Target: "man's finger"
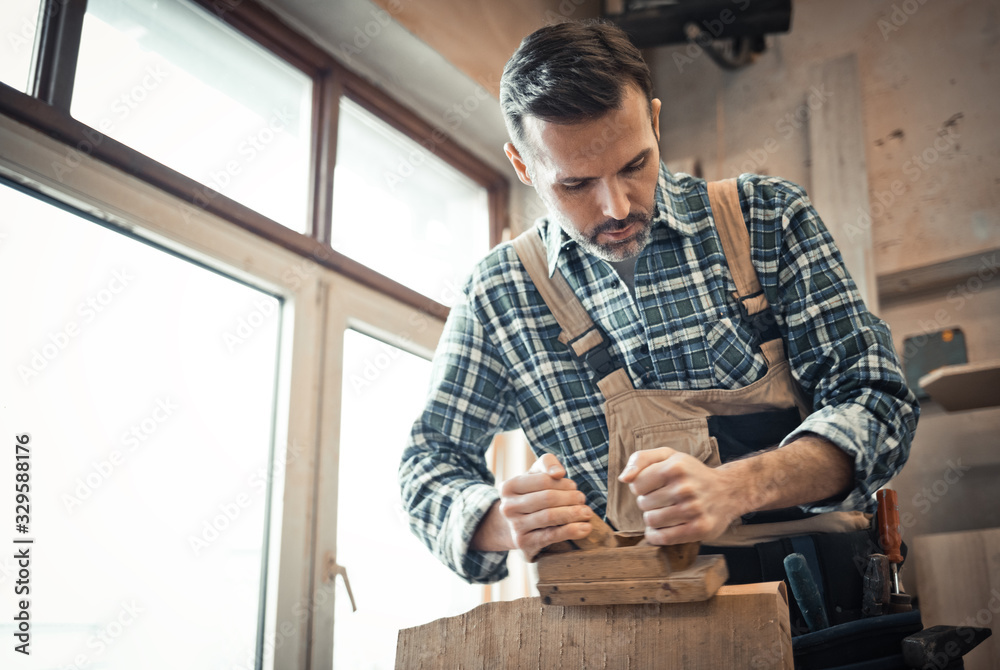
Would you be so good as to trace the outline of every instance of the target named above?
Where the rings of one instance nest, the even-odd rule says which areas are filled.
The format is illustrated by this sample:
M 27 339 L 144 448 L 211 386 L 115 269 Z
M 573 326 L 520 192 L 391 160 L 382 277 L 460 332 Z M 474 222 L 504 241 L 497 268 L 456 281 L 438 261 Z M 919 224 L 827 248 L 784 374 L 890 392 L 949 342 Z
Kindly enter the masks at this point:
M 576 483 L 569 479 L 555 479 L 545 473 L 520 475 L 505 481 L 501 486 L 501 496 L 507 496 L 520 495 L 547 490 L 572 491 L 577 490 Z
M 562 526 L 575 523 L 587 523 L 593 512 L 585 505 L 576 505 L 563 507 L 546 508 L 530 514 L 519 515 L 511 520 L 516 532 L 523 534 L 527 534 L 541 529 Z
M 566 473 L 565 469 L 554 454 L 545 453 L 539 458 L 538 458 L 528 471 L 530 473 L 544 473 L 556 479 L 560 479 L 565 477 Z
M 574 490 L 565 491 L 547 490 L 503 498 L 501 504 L 501 512 L 508 517 L 519 514 L 531 514 L 542 510 L 551 508 L 568 507 L 587 504 L 584 493 Z
M 623 470 L 617 479 L 624 483 L 629 483 L 633 481 L 640 472 L 650 465 L 655 463 L 664 461 L 677 452 L 667 447 L 654 449 L 637 451 L 632 454 Z
M 529 557 L 537 555 L 540 550 L 553 544 L 567 540 L 577 540 L 587 536 L 591 531 L 591 525 L 586 522 L 580 522 L 563 525 L 542 528 L 517 536 L 518 547 Z

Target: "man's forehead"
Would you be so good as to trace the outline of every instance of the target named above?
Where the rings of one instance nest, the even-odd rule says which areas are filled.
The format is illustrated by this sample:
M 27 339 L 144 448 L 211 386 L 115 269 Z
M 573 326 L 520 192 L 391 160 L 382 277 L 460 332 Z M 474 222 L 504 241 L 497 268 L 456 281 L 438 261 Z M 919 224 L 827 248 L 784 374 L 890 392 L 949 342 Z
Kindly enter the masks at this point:
M 637 153 L 648 146 L 653 139 L 648 116 L 645 112 L 637 119 L 621 110 L 615 110 L 598 118 L 577 123 L 565 124 L 549 122 L 532 117 L 527 119 L 523 125 L 532 161 L 553 171 L 555 180 L 573 177 L 588 176 L 596 170 L 617 169 L 632 161 Z

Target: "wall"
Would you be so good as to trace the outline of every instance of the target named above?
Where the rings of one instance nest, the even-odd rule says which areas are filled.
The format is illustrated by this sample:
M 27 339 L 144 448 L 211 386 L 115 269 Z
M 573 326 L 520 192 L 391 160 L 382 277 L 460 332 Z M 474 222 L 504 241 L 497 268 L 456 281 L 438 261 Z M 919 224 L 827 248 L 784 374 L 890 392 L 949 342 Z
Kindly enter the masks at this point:
M 993 0 L 884 0 L 796 0 L 790 34 L 770 37 L 768 51 L 749 67 L 737 72 L 722 72 L 697 46 L 663 47 L 646 52 L 653 67 L 657 94 L 663 99 L 662 152 L 669 165 L 701 164 L 705 177 L 718 178 L 749 171 L 783 176 L 811 189 L 811 151 L 808 125 L 818 108 L 845 91 L 823 89 L 815 73 L 824 62 L 852 53 L 857 54 L 871 219 L 858 212 L 857 225 L 870 228 L 880 300 L 879 315 L 891 325 L 898 352 L 905 337 L 955 326 L 964 328 L 971 362 L 1000 357 L 1000 287 L 997 252 L 1000 242 L 1000 132 L 995 123 L 1000 95 L 1000 8 Z M 1000 526 L 1000 408 L 950 414 L 930 400 L 925 403 L 908 465 L 892 484 L 899 491 L 901 512 L 911 512 L 904 538 L 923 533 Z M 917 591 L 911 564 L 909 590 Z

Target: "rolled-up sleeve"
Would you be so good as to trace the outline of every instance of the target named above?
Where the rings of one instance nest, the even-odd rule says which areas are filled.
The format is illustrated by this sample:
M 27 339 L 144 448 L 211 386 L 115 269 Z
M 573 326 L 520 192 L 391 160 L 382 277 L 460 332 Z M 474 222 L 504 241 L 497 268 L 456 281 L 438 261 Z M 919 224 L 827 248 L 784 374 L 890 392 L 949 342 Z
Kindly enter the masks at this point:
M 775 179 L 774 198 L 785 202 L 774 222 L 779 223 L 782 237 L 774 295 L 793 373 L 813 405 L 813 413 L 782 442 L 782 447 L 806 433 L 822 436 L 852 457 L 854 462 L 854 487 L 843 499 L 802 506 L 805 511 L 872 510 L 874 492 L 895 475 L 906 462 L 919 415 L 919 403 L 906 384 L 887 324 L 868 311 L 833 240 L 805 193 L 795 185 Z
M 404 509 L 408 512 L 411 529 L 438 558 L 467 581 L 477 583 L 495 582 L 505 577 L 507 552 L 487 552 L 471 550 L 469 546 L 475 530 L 499 495 L 484 456 L 496 434 L 514 427 L 508 401 L 509 383 L 502 360 L 488 340 L 472 306 L 472 300 L 466 295 L 450 312 L 434 359 L 431 386 L 423 412 L 414 424 L 400 464 L 399 478 Z

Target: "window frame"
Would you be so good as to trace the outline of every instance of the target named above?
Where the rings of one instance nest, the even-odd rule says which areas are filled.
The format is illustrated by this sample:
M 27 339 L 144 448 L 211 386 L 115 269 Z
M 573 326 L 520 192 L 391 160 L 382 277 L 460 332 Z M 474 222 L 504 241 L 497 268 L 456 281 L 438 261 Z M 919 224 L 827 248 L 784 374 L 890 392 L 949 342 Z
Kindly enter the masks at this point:
M 28 95 L 0 81 L 0 175 L 191 259 L 266 290 L 284 300 L 281 349 L 275 450 L 284 445 L 303 445 L 304 457 L 287 461 L 280 517 L 271 518 L 264 647 L 273 649 L 273 664 L 258 659 L 257 667 L 329 667 L 332 661 L 337 519 L 343 330 L 356 329 L 430 359 L 450 309 L 332 249 L 329 245 L 338 112 L 344 95 L 438 156 L 488 191 L 491 246 L 500 242 L 508 226 L 509 183 L 505 177 L 428 122 L 283 23 L 276 15 L 253 0 L 192 0 L 206 10 L 309 76 L 314 83 L 310 157 L 309 234 L 300 234 L 217 192 L 206 198 L 207 187 L 73 118 L 69 113 L 86 0 L 43 0 Z M 75 169 L 60 175 L 57 164 L 69 161 Z
M 43 0 L 30 83 L 31 96 L 0 82 L 0 112 L 57 139 L 75 150 L 125 171 L 189 203 L 192 208 L 201 209 L 229 221 L 261 237 L 399 301 L 438 318 L 447 318 L 448 307 L 346 256 L 330 246 L 333 188 L 340 97 L 345 95 L 449 164 L 487 190 L 490 246 L 500 243 L 509 224 L 509 183 L 506 177 L 454 141 L 442 127 L 434 126 L 281 21 L 278 16 L 253 0 L 195 0 L 191 1 L 313 79 L 313 115 L 311 129 L 308 233 L 300 234 L 186 176 L 179 173 L 73 118 L 69 113 L 86 0 Z

